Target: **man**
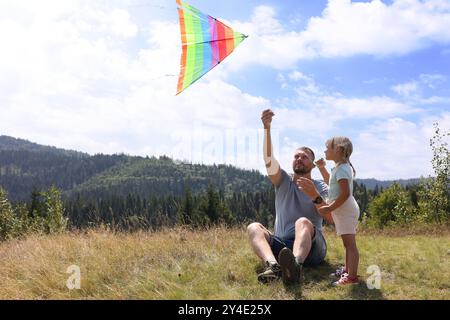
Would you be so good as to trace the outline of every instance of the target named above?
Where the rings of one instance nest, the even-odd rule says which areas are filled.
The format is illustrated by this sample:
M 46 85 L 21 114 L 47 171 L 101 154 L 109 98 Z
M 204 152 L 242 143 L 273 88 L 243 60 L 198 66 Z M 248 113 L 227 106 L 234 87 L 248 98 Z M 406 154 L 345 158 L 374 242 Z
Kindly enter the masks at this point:
M 256 254 L 266 265 L 266 270 L 258 275 L 258 280 L 263 283 L 279 279 L 281 277 L 286 285 L 299 283 L 303 264 L 315 266 L 323 262 L 325 257 L 327 248 L 325 240 L 322 234 L 322 226 L 323 218 L 319 215 L 318 208 L 325 204 L 324 200 L 328 194 L 328 188 L 324 182 L 311 180 L 311 171 L 314 167 L 314 153 L 309 147 L 301 147 L 295 151 L 292 165 L 295 174 L 291 177 L 285 171 L 281 169 L 273 154 L 270 130 L 272 119 L 274 113 L 269 109 L 263 112 L 261 117 L 265 131 L 263 152 L 268 176 L 275 188 L 275 207 L 276 213 L 274 235 L 261 224 L 256 222 L 250 224 L 247 229 L 251 245 Z

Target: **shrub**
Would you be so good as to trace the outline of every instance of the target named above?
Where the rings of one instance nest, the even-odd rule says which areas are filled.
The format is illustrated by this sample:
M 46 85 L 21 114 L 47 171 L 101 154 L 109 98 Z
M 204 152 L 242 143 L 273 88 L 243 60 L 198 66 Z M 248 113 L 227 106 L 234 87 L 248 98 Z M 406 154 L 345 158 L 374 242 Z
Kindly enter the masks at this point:
M 388 225 L 399 224 L 408 224 L 416 219 L 417 210 L 411 200 L 409 193 L 398 184 L 394 182 L 394 184 L 379 194 L 369 205 L 368 209 L 369 215 L 366 221 L 367 224 L 374 227 L 381 228 Z
M 64 209 L 60 191 L 53 187 L 46 191 L 34 191 L 32 195 L 32 200 L 28 220 L 27 218 L 28 229 L 34 232 L 49 234 L 60 233 L 66 230 L 68 220 L 64 215 Z
M 6 191 L 0 187 L 0 240 L 7 240 L 19 236 L 21 231 L 21 226 L 20 221 L 16 215 L 13 209 L 11 204 L 8 199 Z
M 445 132 L 441 132 L 436 122 L 434 125 L 435 133 L 430 142 L 433 153 L 432 165 L 434 170 L 435 176 L 434 178 L 428 180 L 422 184 L 422 188 L 419 197 L 422 201 L 419 202 L 420 208 L 424 215 L 427 222 L 441 223 L 450 221 L 450 153 L 447 140 L 450 135 L 450 131 Z

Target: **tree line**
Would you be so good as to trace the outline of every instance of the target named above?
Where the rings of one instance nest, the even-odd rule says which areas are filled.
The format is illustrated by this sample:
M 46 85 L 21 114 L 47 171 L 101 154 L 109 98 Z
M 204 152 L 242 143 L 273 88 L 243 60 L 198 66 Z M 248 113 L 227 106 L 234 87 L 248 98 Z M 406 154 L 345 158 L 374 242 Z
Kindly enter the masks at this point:
M 78 192 L 69 197 L 63 197 L 60 189 L 53 187 L 46 189 L 36 189 L 31 193 L 29 201 L 11 203 L 5 190 L 0 185 L 0 241 L 31 233 L 53 233 L 62 232 L 67 229 L 81 229 L 102 226 L 115 230 L 132 231 L 139 229 L 155 229 L 182 224 L 199 227 L 221 224 L 232 226 L 258 221 L 270 227 L 273 226 L 275 214 L 275 195 L 273 186 L 260 184 L 255 190 L 244 190 L 237 188 L 233 191 L 232 179 L 222 179 L 217 185 L 209 183 L 204 190 L 194 192 L 190 185 L 182 184 L 184 191 L 180 194 L 146 194 L 133 192 L 127 194 L 101 191 L 93 191 L 89 196 Z M 395 225 L 426 224 L 450 224 L 450 154 L 447 142 L 450 132 L 442 132 L 435 124 L 435 133 L 430 142 L 433 153 L 432 163 L 435 175 L 433 178 L 425 179 L 413 186 L 402 186 L 396 183 L 385 189 L 377 187 L 373 190 L 368 190 L 365 185 L 354 182 L 354 196 L 360 207 L 362 213 L 360 218 L 363 225 L 379 228 Z M 136 161 L 130 172 L 135 173 L 144 170 L 156 170 Z M 243 175 L 236 178 L 238 185 L 245 182 L 245 170 Z M 221 171 L 230 170 L 230 175 L 240 172 L 224 166 Z M 258 180 L 255 174 L 249 174 L 250 187 L 254 179 Z M 165 166 L 159 161 L 160 170 L 169 170 L 170 166 Z M 171 159 L 162 159 L 167 162 Z

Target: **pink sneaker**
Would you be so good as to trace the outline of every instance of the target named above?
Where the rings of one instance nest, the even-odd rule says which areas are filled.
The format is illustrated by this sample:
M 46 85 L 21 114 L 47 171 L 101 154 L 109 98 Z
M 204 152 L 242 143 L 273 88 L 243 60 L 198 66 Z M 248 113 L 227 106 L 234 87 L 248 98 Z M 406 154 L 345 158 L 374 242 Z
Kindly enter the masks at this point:
M 343 274 L 347 273 L 347 269 L 346 271 L 345 266 L 340 266 L 342 267 L 337 268 L 334 273 L 331 273 L 330 276 L 332 278 L 336 278 L 340 279 Z
M 358 284 L 359 282 L 359 276 L 354 277 L 349 275 L 346 273 L 344 273 L 338 281 L 334 282 L 333 283 L 334 286 L 338 286 L 352 284 Z

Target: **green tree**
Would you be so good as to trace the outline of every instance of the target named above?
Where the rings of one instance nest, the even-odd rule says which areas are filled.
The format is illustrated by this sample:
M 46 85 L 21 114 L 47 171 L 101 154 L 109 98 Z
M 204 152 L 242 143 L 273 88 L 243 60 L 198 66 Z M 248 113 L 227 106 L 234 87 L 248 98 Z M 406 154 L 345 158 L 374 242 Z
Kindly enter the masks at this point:
M 31 222 L 33 231 L 45 233 L 47 234 L 60 233 L 66 230 L 68 220 L 64 214 L 64 206 L 61 197 L 61 193 L 57 188 L 53 187 L 48 190 L 41 192 L 37 190 L 33 192 L 32 199 L 32 203 L 30 209 Z
M 220 199 L 219 194 L 214 188 L 211 184 L 208 186 L 207 195 L 207 204 L 206 213 L 209 219 L 212 223 L 217 223 L 220 217 Z
M 181 204 L 180 209 L 178 213 L 178 222 L 182 224 L 190 224 L 193 222 L 194 214 L 194 201 L 190 187 L 185 188 L 185 194 Z
M 368 210 L 370 214 L 367 221 L 368 224 L 376 227 L 381 228 L 394 223 L 405 224 L 413 220 L 415 213 L 415 208 L 407 191 L 402 188 L 399 183 L 395 183 L 380 193 L 369 205 Z
M 433 153 L 432 164 L 435 175 L 434 179 L 429 179 L 423 183 L 423 187 L 419 195 L 423 200 L 419 205 L 427 221 L 436 223 L 449 222 L 450 218 L 450 153 L 447 140 L 450 138 L 450 130 L 442 133 L 437 123 L 434 123 L 434 127 L 435 131 L 434 136 L 430 139 L 430 143 Z
M 0 240 L 7 240 L 15 237 L 19 235 L 20 231 L 20 220 L 16 216 L 14 212 L 11 204 L 8 199 L 6 191 L 0 186 Z

